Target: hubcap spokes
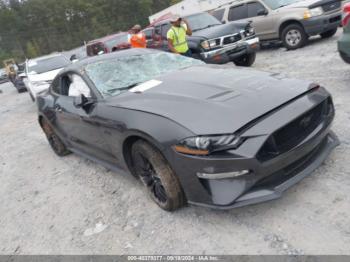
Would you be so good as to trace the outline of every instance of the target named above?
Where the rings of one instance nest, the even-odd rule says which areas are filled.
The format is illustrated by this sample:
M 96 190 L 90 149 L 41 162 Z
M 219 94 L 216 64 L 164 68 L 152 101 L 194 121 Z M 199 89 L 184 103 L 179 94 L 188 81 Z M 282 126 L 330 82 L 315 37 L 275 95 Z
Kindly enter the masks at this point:
M 138 154 L 135 160 L 135 163 L 136 169 L 142 181 L 147 187 L 151 194 L 155 197 L 158 202 L 164 203 L 167 201 L 167 197 L 165 189 L 162 184 L 161 180 L 157 175 L 152 165 L 142 154 Z
M 297 30 L 290 30 L 287 34 L 286 39 L 289 45 L 294 46 L 298 45 L 300 42 L 302 37 L 300 32 Z

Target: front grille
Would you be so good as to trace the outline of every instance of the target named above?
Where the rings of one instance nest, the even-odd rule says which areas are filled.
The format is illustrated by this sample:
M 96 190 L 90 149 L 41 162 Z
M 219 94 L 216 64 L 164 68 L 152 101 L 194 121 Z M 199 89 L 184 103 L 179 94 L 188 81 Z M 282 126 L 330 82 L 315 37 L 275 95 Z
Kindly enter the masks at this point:
M 255 185 L 253 189 L 269 188 L 273 188 L 277 186 L 290 179 L 302 171 L 308 166 L 315 161 L 315 160 L 319 155 L 321 150 L 326 146 L 328 138 L 326 137 L 318 146 L 309 153 L 291 164 L 261 180 Z
M 242 36 L 241 35 L 237 33 L 237 34 L 232 35 L 224 38 L 223 42 L 223 46 L 224 45 L 232 44 L 242 39 Z
M 266 161 L 271 159 L 290 150 L 295 147 L 299 144 L 309 135 L 329 116 L 334 112 L 332 100 L 328 99 L 296 119 L 284 127 L 272 134 L 264 145 L 259 152 L 257 157 L 261 161 Z
M 334 1 L 336 2 L 327 3 L 329 4 L 322 5 L 322 8 L 324 12 L 328 12 L 338 9 L 342 8 L 341 7 L 341 2 L 339 1 Z

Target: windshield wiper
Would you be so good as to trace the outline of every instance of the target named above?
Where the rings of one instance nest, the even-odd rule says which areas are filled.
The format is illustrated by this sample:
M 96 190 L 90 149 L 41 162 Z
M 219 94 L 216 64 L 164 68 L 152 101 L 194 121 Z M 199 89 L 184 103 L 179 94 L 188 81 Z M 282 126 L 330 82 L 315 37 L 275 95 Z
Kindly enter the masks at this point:
M 117 91 L 123 91 L 128 90 L 139 85 L 140 84 L 142 83 L 135 83 L 128 86 L 119 88 L 117 88 L 111 89 L 107 91 L 108 93 L 112 94 L 116 92 Z
M 212 24 L 210 25 L 209 25 L 205 27 L 193 30 L 194 32 L 202 30 L 216 26 L 221 25 L 222 24 Z

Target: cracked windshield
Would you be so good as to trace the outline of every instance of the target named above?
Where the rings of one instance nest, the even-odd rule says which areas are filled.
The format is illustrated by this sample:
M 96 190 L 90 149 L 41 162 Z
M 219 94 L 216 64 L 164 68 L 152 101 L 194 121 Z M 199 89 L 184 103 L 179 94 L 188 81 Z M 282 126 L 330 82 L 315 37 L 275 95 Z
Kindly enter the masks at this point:
M 124 91 L 132 88 L 140 84 L 153 79 L 167 73 L 187 68 L 192 66 L 205 64 L 202 61 L 168 53 L 153 53 L 155 54 L 137 55 L 126 57 L 122 57 L 118 59 L 110 59 L 87 65 L 85 70 L 89 77 L 94 83 L 99 92 L 105 97 L 118 95 Z

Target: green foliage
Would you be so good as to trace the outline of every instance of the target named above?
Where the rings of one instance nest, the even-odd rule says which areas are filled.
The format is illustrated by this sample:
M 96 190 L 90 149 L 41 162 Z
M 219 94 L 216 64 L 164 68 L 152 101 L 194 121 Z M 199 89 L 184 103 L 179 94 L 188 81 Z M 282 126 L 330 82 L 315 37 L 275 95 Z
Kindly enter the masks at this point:
M 145 26 L 148 24 L 148 17 L 154 13 L 167 7 L 179 1 L 180 0 L 0 0 L 0 59 L 12 57 L 22 60 L 26 57 L 32 57 L 58 51 L 66 50 L 83 45 L 84 41 L 88 41 L 109 34 L 121 31 L 126 31 L 136 23 Z
M 38 56 L 38 52 L 35 47 L 31 42 L 27 42 L 26 51 L 26 55 L 27 53 L 28 58 L 33 58 L 37 56 Z

